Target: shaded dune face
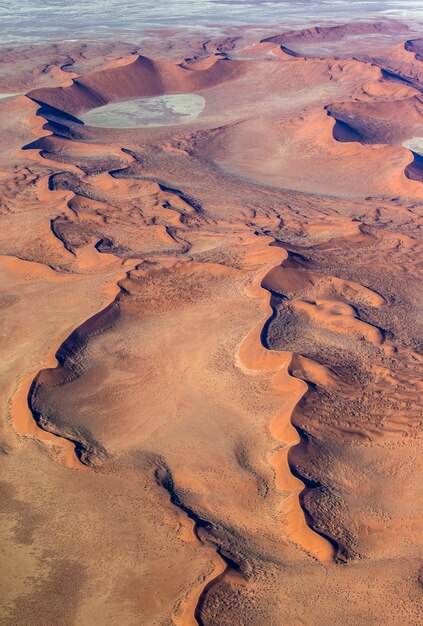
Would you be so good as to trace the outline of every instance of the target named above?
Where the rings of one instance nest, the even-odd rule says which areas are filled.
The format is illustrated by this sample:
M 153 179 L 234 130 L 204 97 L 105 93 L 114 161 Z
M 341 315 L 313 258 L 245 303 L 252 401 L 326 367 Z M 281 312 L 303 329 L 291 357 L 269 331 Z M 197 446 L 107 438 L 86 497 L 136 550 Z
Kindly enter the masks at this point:
M 193 92 L 239 76 L 243 68 L 243 63 L 217 59 L 210 67 L 200 72 L 190 72 L 179 66 L 161 61 L 156 61 L 141 56 L 130 61 L 128 65 L 114 68 L 76 79 L 69 87 L 34 90 L 28 94 L 34 100 L 51 106 L 72 115 L 116 101 L 133 99 L 139 97 L 156 96 L 169 93 Z
M 204 625 L 333 624 L 377 623 L 384 614 L 388 624 L 418 623 L 422 550 L 420 456 L 423 416 L 421 410 L 421 200 L 420 159 L 400 144 L 422 132 L 422 99 L 416 83 L 388 81 L 382 67 L 364 58 L 306 58 L 295 51 L 294 42 L 343 41 L 343 37 L 383 33 L 397 36 L 403 25 L 354 25 L 293 32 L 244 46 L 242 36 L 206 42 L 194 56 L 172 62 L 132 56 L 58 87 L 33 89 L 21 106 L 30 107 L 32 138 L 24 134 L 21 169 L 4 186 L 11 242 L 3 242 L 7 297 L 0 305 L 11 311 L 10 324 L 24 314 L 26 301 L 41 313 L 38 326 L 47 330 L 36 345 L 46 356 L 21 366 L 19 388 L 12 393 L 10 420 L 27 445 L 10 440 L 11 458 L 25 481 L 25 450 L 30 449 L 28 465 L 39 490 L 50 489 L 58 503 L 55 512 L 44 513 L 46 531 L 37 538 L 43 548 L 48 536 L 53 553 L 73 544 L 73 557 L 91 581 L 75 602 L 74 623 L 91 623 L 93 610 L 103 623 Z M 152 128 L 95 128 L 81 123 L 78 115 L 106 104 L 177 93 L 199 93 L 206 101 L 205 110 L 191 124 Z M 420 62 L 417 43 L 386 51 L 389 69 L 406 53 L 405 68 Z M 63 537 L 54 532 L 61 505 L 72 521 Z M 27 620 L 18 594 L 10 623 Z M 42 479 L 35 468 L 39 458 L 46 463 Z M 23 284 L 21 299 L 12 288 Z
M 338 124 L 340 122 L 345 130 L 349 129 L 352 139 L 344 138 L 344 141 L 359 141 L 363 143 L 378 144 L 401 143 L 403 137 L 418 136 L 423 132 L 423 101 L 421 96 L 412 95 L 401 99 L 390 101 L 382 98 L 379 102 L 337 104 L 327 107 L 328 114 L 332 116 Z M 335 126 L 334 136 L 337 131 Z M 342 141 L 342 138 L 335 137 Z
M 413 153 L 413 161 L 406 167 L 405 173 L 408 178 L 422 182 L 423 180 L 423 156 Z
M 418 61 L 422 61 L 423 57 L 423 40 L 422 38 L 418 38 L 416 39 L 412 39 L 406 42 L 405 45 L 405 49 L 415 54 L 416 58 Z

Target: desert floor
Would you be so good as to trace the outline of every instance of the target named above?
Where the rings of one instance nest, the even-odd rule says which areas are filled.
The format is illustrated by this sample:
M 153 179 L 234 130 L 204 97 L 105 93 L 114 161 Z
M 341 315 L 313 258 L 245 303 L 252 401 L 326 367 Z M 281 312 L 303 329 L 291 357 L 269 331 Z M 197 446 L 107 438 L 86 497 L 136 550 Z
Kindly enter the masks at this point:
M 389 20 L 288 32 L 248 29 L 206 41 L 157 34 L 146 48 L 100 42 L 12 46 L 0 48 L 0 305 L 1 313 L 0 426 L 2 606 L 0 622 L 8 626 L 136 626 L 243 626 L 422 625 L 423 545 L 421 363 L 423 270 L 421 252 L 423 178 L 423 31 Z

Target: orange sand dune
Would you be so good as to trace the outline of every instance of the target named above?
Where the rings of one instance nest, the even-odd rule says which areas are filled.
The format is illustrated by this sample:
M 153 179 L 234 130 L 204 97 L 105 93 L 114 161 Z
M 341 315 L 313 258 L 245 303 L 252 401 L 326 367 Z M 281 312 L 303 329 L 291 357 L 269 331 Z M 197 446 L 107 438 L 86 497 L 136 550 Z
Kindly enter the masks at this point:
M 94 73 L 74 80 L 71 86 L 53 90 L 45 89 L 31 91 L 28 95 L 33 100 L 45 103 L 72 114 L 77 114 L 85 110 L 110 102 L 127 99 L 171 93 L 192 92 L 235 78 L 241 74 L 244 66 L 239 62 L 231 62 L 219 60 L 200 72 L 193 73 L 183 67 L 166 62 L 153 60 L 139 55 L 132 63 Z
M 1 620 L 6 624 L 234 626 L 365 624 L 419 624 L 421 616 L 422 508 L 421 461 L 422 413 L 421 242 L 422 166 L 419 155 L 402 147 L 402 140 L 421 133 L 420 43 L 403 24 L 383 23 L 334 24 L 272 36 L 270 29 L 222 28 L 208 42 L 177 32 L 172 40 L 151 32 L 142 49 L 117 42 L 69 43 L 0 51 L 2 62 L 17 74 L 6 83 L 17 94 L 25 83 L 33 88 L 27 95 L 0 100 L 0 213 L 1 403 L 0 441 L 3 574 Z M 204 97 L 205 107 L 195 120 L 171 119 L 172 123 L 107 129 L 84 125 L 74 116 L 104 104 L 149 96 L 195 93 Z
M 335 118 L 336 122 L 346 126 L 352 133 L 351 139 L 365 143 L 401 143 L 405 139 L 420 135 L 423 131 L 423 100 L 419 93 L 410 97 L 389 101 L 338 103 L 326 107 L 330 115 Z M 336 134 L 337 129 L 335 124 L 334 135 L 339 140 L 348 140 L 346 130 L 342 136 L 342 128 L 338 137 Z
M 400 146 L 376 145 L 362 145 L 356 137 L 350 137 L 348 143 L 336 141 L 336 122 L 321 109 L 291 120 L 282 119 L 266 125 L 262 120 L 248 120 L 235 127 L 224 129 L 206 146 L 217 162 L 230 171 L 264 184 L 296 190 L 302 189 L 311 193 L 327 193 L 331 195 L 362 196 L 370 195 L 391 196 L 399 193 L 411 197 L 422 197 L 421 184 L 407 178 L 405 171 L 413 159 L 411 153 Z M 252 138 L 265 137 L 261 144 L 251 143 Z M 336 161 L 337 167 L 331 167 Z

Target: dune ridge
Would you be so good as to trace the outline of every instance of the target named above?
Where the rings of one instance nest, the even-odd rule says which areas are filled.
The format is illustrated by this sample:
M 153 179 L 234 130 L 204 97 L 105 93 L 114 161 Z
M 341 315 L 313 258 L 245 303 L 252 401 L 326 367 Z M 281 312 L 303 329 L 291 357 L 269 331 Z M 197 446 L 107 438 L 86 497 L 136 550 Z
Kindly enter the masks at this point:
M 119 290 L 113 301 L 102 310 L 78 326 L 66 339 L 55 352 L 55 367 L 41 370 L 32 380 L 28 394 L 28 405 L 33 418 L 40 429 L 72 443 L 77 464 L 93 469 L 102 465 L 108 452 L 87 433 L 81 432 L 69 434 L 54 426 L 42 409 L 42 397 L 45 389 L 66 384 L 82 375 L 81 356 L 88 342 L 94 337 L 112 328 L 120 314 L 119 305 L 121 297 L 127 293 L 124 281 L 117 281 L 117 286 Z M 239 564 L 234 556 L 225 554 L 224 550 L 213 542 L 213 526 L 185 505 L 175 491 L 173 477 L 168 467 L 159 462 L 155 471 L 156 480 L 169 494 L 171 503 L 193 521 L 193 534 L 201 545 L 212 545 L 215 564 L 212 572 L 188 599 L 181 615 L 181 626 L 202 625 L 201 610 L 209 591 L 216 585 L 225 580 L 237 583 L 244 579 L 246 565 Z M 306 487 L 299 476 L 300 483 L 286 500 L 284 513 L 287 519 L 286 528 L 287 536 L 295 543 L 318 559 L 326 561 L 333 559 L 336 553 L 331 540 L 326 538 L 312 527 L 312 520 L 301 504 L 301 496 Z M 81 197 L 103 202 L 104 198 L 82 188 L 77 178 L 73 179 L 70 172 L 49 175 L 48 188 L 50 192 L 62 190 L 67 191 L 66 206 L 78 215 L 76 200 Z M 153 188 L 163 195 L 163 205 L 175 204 L 174 197 L 182 206 L 195 214 L 201 211 L 183 192 L 153 183 Z M 278 387 L 286 393 L 287 381 L 279 379 L 287 377 L 293 381 L 285 355 L 275 359 L 281 369 L 278 375 Z M 57 228 L 59 216 L 51 220 L 51 230 L 69 253 L 81 257 L 81 252 L 73 249 Z M 277 471 L 277 481 L 292 484 L 295 475 L 289 463 L 286 467 Z M 118 182 L 132 181 L 130 175 L 122 177 L 128 169 L 128 165 L 121 169 L 100 174 L 102 179 L 111 175 Z M 272 259 L 286 253 L 282 249 L 272 248 L 267 255 Z M 290 445 L 298 444 L 301 439 L 293 434 L 291 440 L 283 443 Z M 265 356 L 259 357 L 259 368 L 268 369 Z M 101 238 L 94 246 L 101 255 L 104 243 Z M 45 145 L 36 142 L 29 148 L 38 150 Z M 274 422 L 287 419 L 285 410 Z M 131 280 L 131 269 L 125 273 L 126 279 Z M 115 183 L 110 181 L 105 185 L 112 190 Z M 47 154 L 40 150 L 39 154 L 48 161 Z M 256 365 L 248 361 L 250 369 L 256 369 Z M 179 207 L 176 213 L 179 222 L 181 215 Z M 130 155 L 130 163 L 136 162 L 136 158 Z M 296 386 L 292 383 L 288 384 L 292 391 Z M 302 388 L 297 400 L 305 393 Z M 200 531 L 206 533 L 203 538 Z M 258 290 L 254 286 L 253 293 Z M 133 269 L 139 269 L 136 264 Z
M 300 475 L 295 476 L 288 461 L 289 448 L 300 443 L 301 439 L 300 432 L 293 427 L 291 420 L 291 415 L 300 399 L 307 391 L 307 385 L 302 381 L 298 384 L 289 371 L 294 358 L 292 353 L 276 353 L 268 350 L 263 341 L 263 330 L 262 325 L 246 336 L 239 349 L 239 358 L 242 366 L 251 371 L 264 370 L 275 370 L 272 380 L 274 388 L 278 390 L 288 407 L 272 419 L 271 429 L 276 438 L 284 445 L 284 450 L 273 452 L 272 463 L 275 470 L 275 478 L 278 488 L 291 493 L 290 501 L 284 512 L 286 518 L 287 536 L 294 542 L 318 559 L 324 561 L 330 561 L 336 554 L 330 540 L 316 533 L 309 516 L 301 505 L 301 495 L 305 488 L 305 484 Z M 253 293 L 258 297 L 262 288 L 261 275 L 253 288 Z M 272 310 L 271 295 L 268 307 Z
M 78 363 L 78 359 L 90 337 L 102 332 L 111 327 L 119 314 L 119 292 L 114 301 L 104 309 L 82 324 L 70 334 L 55 353 L 56 367 L 40 370 L 33 380 L 28 393 L 28 405 L 34 420 L 40 428 L 48 432 L 54 432 L 54 426 L 44 414 L 39 410 L 37 401 L 38 397 L 43 391 L 43 387 L 50 385 L 56 386 L 78 377 L 80 371 Z M 66 435 L 59 431 L 58 436 L 69 440 L 74 446 L 74 451 L 77 458 L 83 465 L 92 465 L 100 461 L 105 453 L 98 444 L 84 439 L 84 433 L 77 433 L 74 439 L 72 434 Z
M 20 384 L 12 400 L 11 413 L 14 427 L 21 434 L 34 437 L 54 446 L 65 447 L 65 454 L 58 459 L 68 467 L 80 469 L 89 464 L 84 460 L 89 457 L 82 441 L 72 438 L 72 435 L 56 429 L 36 408 L 36 397 L 40 387 L 48 381 L 53 381 L 52 384 L 60 384 L 63 379 L 78 375 L 77 362 L 76 358 L 79 351 L 83 349 L 86 342 L 90 336 L 107 328 L 109 323 L 113 323 L 113 318 L 117 313 L 119 292 L 114 301 L 103 310 L 73 330 L 63 342 L 59 340 L 50 350 L 47 356 L 43 359 L 46 369 L 42 369 L 36 374 L 28 374 Z M 64 279 L 58 275 L 57 280 Z
M 194 589 L 182 610 L 180 621 L 181 626 L 203 626 L 201 610 L 207 594 L 212 587 L 227 578 L 238 583 L 244 579 L 246 571 L 246 566 L 237 562 L 233 557 L 225 554 L 220 547 L 213 542 L 213 527 L 211 523 L 203 519 L 185 505 L 178 496 L 170 470 L 162 463 L 158 463 L 155 472 L 157 482 L 168 492 L 171 503 L 182 511 L 192 523 L 192 533 L 201 546 L 211 545 L 215 562 L 212 572 L 207 576 L 198 588 Z
M 160 61 L 137 53 L 104 62 L 78 59 L 86 75 L 54 75 L 54 84 L 40 79 L 28 96 L 1 104 L 16 136 L 4 129 L 1 211 L 9 232 L 0 236 L 5 332 L 7 389 L 4 395 L 15 430 L 1 424 L 0 463 L 12 468 L 10 510 L 18 521 L 10 545 L 20 558 L 10 561 L 16 580 L 23 580 L 20 562 L 34 572 L 35 585 L 25 578 L 30 594 L 8 587 L 7 623 L 59 622 L 65 606 L 70 623 L 90 623 L 93 614 L 104 623 L 222 626 L 280 623 L 320 626 L 342 622 L 348 626 L 386 616 L 393 626 L 418 623 L 421 534 L 418 473 L 421 437 L 421 337 L 419 333 L 421 196 L 412 154 L 399 144 L 420 130 L 421 98 L 415 86 L 387 79 L 380 66 L 411 71 L 420 61 L 396 42 L 404 27 L 392 26 L 386 50 L 339 59 L 332 49 L 318 58 L 296 52 L 295 42 L 342 44 L 349 35 L 360 43 L 386 27 L 362 25 L 294 34 L 288 48 L 244 34 L 194 43 Z M 81 124 L 76 115 L 100 104 L 160 93 L 189 93 L 196 90 L 206 98 L 204 113 L 192 123 L 153 128 L 100 129 Z M 72 571 L 55 558 L 64 554 L 72 556 Z

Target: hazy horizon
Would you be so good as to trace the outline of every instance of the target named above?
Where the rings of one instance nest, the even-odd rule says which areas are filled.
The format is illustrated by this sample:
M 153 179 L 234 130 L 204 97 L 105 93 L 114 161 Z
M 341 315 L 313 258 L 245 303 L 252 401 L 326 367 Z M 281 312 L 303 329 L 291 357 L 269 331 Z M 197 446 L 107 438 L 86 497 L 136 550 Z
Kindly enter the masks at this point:
M 154 28 L 209 28 L 232 25 L 236 26 L 253 24 L 262 25 L 276 24 L 291 27 L 302 27 L 324 21 L 340 22 L 355 19 L 399 19 L 407 21 L 423 21 L 423 4 L 414 0 L 400 0 L 381 2 L 377 0 L 367 0 L 346 2 L 342 1 L 314 0 L 310 2 L 302 0 L 190 0 L 168 0 L 165 13 L 161 4 L 152 0 L 143 0 L 142 5 L 136 0 L 128 0 L 124 3 L 119 0 L 95 0 L 68 2 L 61 0 L 24 0 L 18 4 L 10 2 L 0 2 L 0 18 L 2 26 L 2 44 L 60 40 L 64 38 L 94 37 L 103 38 L 112 32 L 130 39 L 131 34 Z

